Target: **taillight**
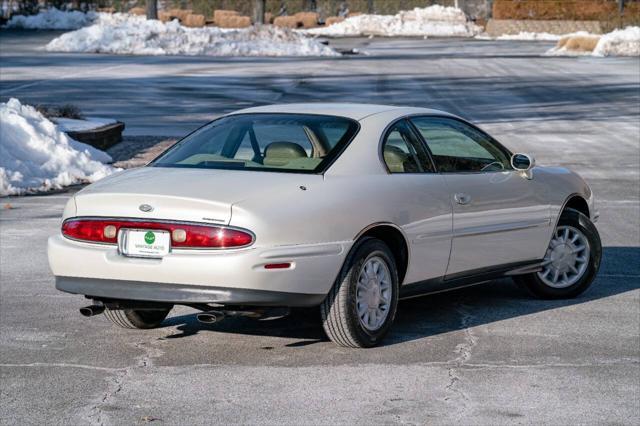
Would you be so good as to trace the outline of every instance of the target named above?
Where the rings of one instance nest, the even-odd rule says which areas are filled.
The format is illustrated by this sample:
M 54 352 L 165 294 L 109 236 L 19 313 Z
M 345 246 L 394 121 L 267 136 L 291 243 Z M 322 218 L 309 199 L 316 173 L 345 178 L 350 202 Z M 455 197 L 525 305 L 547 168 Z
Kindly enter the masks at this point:
M 173 248 L 236 248 L 250 245 L 253 241 L 253 235 L 246 231 L 226 227 L 157 221 L 82 219 L 68 219 L 62 225 L 62 233 L 65 237 L 76 240 L 109 244 L 116 244 L 119 230 L 124 228 L 135 229 L 165 230 L 171 234 Z

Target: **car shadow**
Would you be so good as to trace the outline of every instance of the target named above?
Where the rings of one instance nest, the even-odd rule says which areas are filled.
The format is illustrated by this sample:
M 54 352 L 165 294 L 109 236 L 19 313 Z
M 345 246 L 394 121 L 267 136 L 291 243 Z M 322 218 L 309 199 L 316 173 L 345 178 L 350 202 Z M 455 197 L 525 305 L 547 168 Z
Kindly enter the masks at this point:
M 510 279 L 502 279 L 467 288 L 400 301 L 394 325 L 381 346 L 394 345 L 512 318 L 585 303 L 632 291 L 640 288 L 640 247 L 605 247 L 600 271 L 593 285 L 583 294 L 573 299 L 561 300 L 542 300 L 534 298 L 524 289 L 519 287 Z M 174 327 L 177 332 L 167 335 L 166 339 L 184 338 L 206 331 L 250 335 L 280 337 L 299 340 L 285 345 L 289 347 L 303 347 L 328 340 L 322 329 L 318 309 L 292 310 L 291 315 L 271 320 L 259 320 L 243 318 L 228 318 L 214 326 L 199 323 L 194 314 L 170 317 L 162 325 L 166 327 Z

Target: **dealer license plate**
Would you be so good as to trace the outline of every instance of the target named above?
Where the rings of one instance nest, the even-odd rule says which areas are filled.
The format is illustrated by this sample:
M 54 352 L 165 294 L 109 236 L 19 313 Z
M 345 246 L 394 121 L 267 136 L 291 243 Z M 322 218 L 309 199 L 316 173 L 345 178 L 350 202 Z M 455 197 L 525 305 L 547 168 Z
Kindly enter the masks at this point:
M 121 229 L 118 241 L 120 251 L 124 256 L 137 257 L 160 258 L 169 253 L 171 240 L 169 232 L 160 230 L 128 229 Z

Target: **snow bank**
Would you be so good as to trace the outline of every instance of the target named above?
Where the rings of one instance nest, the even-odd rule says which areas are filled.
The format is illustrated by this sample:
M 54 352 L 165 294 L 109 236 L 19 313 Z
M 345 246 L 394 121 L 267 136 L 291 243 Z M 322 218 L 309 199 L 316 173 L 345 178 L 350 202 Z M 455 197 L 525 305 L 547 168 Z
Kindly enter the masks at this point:
M 620 30 L 616 30 L 601 37 L 593 52 L 593 56 L 640 56 L 640 27 L 634 26 Z
M 11 28 L 59 30 L 73 30 L 87 26 L 93 23 L 101 14 L 93 12 L 84 13 L 79 11 L 62 11 L 55 8 L 42 10 L 36 15 L 25 16 L 23 15 L 15 15 L 7 22 L 6 27 Z
M 468 21 L 463 11 L 454 7 L 445 7 L 438 5 L 434 5 L 424 8 L 415 8 L 409 11 L 402 11 L 395 15 L 380 15 L 366 14 L 350 17 L 341 22 L 325 27 L 315 28 L 298 31 L 307 34 L 333 37 L 352 36 L 425 36 L 460 37 L 468 37 L 476 35 L 481 31 L 480 27 Z
M 609 56 L 640 56 L 640 27 L 636 26 L 614 31 L 601 36 L 584 32 L 580 32 L 563 36 L 555 47 L 546 52 L 546 55 L 553 56 L 584 56 L 588 55 L 600 57 Z
M 240 29 L 222 29 L 214 27 L 188 28 L 181 25 L 176 21 L 166 23 L 156 20 L 147 20 L 145 17 L 119 14 L 109 15 L 103 13 L 94 25 L 64 34 L 50 42 L 46 47 L 48 51 L 71 52 L 87 52 L 144 55 L 197 55 L 220 56 L 340 56 L 334 50 L 314 40 L 287 29 L 265 26 Z
M 0 196 L 22 194 L 26 192 L 43 191 L 84 182 L 93 182 L 112 173 L 117 169 L 102 163 L 111 162 L 111 157 L 105 153 L 90 146 L 71 139 L 55 125 L 32 107 L 27 105 L 23 105 L 16 99 L 11 98 L 7 103 L 0 103 Z

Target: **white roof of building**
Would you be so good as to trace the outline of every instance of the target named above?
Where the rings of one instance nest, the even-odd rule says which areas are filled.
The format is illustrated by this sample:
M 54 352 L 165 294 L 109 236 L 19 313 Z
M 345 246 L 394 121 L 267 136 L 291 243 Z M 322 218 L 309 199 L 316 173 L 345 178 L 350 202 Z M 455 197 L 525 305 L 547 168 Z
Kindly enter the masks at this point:
M 236 111 L 232 114 L 257 113 L 299 113 L 343 116 L 351 119 L 360 120 L 368 116 L 384 112 L 397 111 L 399 116 L 403 115 L 420 113 L 433 114 L 449 114 L 441 111 L 425 108 L 370 104 L 350 103 L 293 103 L 289 104 L 276 104 L 249 108 Z

